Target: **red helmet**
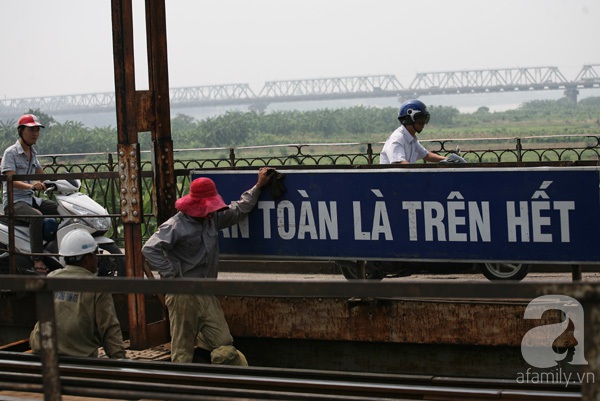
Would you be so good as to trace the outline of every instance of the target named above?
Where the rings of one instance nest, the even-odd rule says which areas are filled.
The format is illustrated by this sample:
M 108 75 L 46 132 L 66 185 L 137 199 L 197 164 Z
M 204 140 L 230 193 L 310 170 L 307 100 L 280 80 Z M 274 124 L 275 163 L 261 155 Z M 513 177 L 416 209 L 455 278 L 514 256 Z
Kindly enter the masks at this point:
M 40 127 L 45 128 L 45 126 L 41 124 L 38 117 L 32 114 L 26 114 L 19 118 L 17 125 L 20 129 L 21 126 L 34 127 Z

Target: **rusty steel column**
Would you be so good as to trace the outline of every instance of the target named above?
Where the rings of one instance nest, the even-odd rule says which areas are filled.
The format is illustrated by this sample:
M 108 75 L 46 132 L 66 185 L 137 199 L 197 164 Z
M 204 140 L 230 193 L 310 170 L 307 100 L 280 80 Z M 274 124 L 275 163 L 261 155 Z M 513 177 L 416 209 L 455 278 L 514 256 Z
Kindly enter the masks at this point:
M 149 128 L 152 133 L 153 155 L 153 177 L 157 222 L 160 224 L 175 214 L 176 180 L 174 174 L 173 143 L 171 135 L 167 45 L 165 5 L 164 0 L 146 0 L 147 54 L 148 52 L 149 85 L 153 100 L 153 126 Z
M 140 247 L 141 243 L 141 194 L 140 161 L 139 157 L 137 113 L 138 97 L 136 92 L 135 83 L 132 0 L 112 0 L 113 50 L 115 77 L 115 92 L 118 138 L 118 155 L 121 213 L 124 229 L 125 253 L 127 277 L 143 277 L 137 270 L 142 266 Z M 143 294 L 128 294 L 130 340 L 131 348 L 136 349 L 146 348 L 147 343 L 144 298 Z
M 151 131 L 153 144 L 154 166 L 153 186 L 157 201 L 155 207 L 159 223 L 173 215 L 176 190 L 174 173 L 170 118 L 165 6 L 164 0 L 145 0 L 149 91 L 136 91 L 135 81 L 132 0 L 112 0 L 113 43 L 118 140 L 118 164 L 120 192 L 121 215 L 124 227 L 125 253 L 128 277 L 144 277 L 144 261 L 140 250 L 142 245 L 142 234 L 141 227 L 144 211 L 142 196 L 141 163 L 138 136 L 139 132 Z M 130 345 L 133 350 L 147 348 L 153 340 L 149 338 L 145 307 L 145 298 L 143 294 L 128 294 L 129 310 Z

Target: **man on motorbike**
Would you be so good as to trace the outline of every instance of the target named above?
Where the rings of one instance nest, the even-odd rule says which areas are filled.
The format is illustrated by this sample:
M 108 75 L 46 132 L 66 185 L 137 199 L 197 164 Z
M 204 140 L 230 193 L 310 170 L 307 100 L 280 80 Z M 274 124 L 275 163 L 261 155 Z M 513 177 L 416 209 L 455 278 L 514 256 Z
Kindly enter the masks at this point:
M 403 102 L 399 110 L 398 119 L 402 125 L 394 131 L 385 143 L 380 154 L 380 164 L 400 163 L 405 164 L 414 163 L 419 160 L 423 159 L 428 162 L 440 162 L 445 160 L 445 157 L 439 155 L 429 151 L 420 144 L 417 138 L 417 133 L 421 133 L 425 126 L 430 121 L 430 114 L 425 104 L 418 100 L 413 99 Z
M 34 191 L 43 191 L 47 188 L 42 181 L 31 182 L 30 180 L 18 181 L 14 180 L 13 189 L 14 214 L 21 220 L 29 224 L 31 255 L 35 271 L 39 274 L 47 274 L 48 270 L 43 260 L 43 218 L 37 218 L 33 216 L 58 214 L 56 202 L 36 197 Z M 44 170 L 37 158 L 37 153 L 34 147 L 40 135 L 40 129 L 45 127 L 34 114 L 26 114 L 19 118 L 17 126 L 19 138 L 16 143 L 7 148 L 4 152 L 0 166 L 1 173 L 6 175 L 23 174 L 43 174 Z M 8 211 L 7 183 L 3 188 L 3 203 L 5 215 Z
M 390 136 L 385 143 L 380 154 L 380 164 L 412 164 L 422 159 L 428 162 L 455 163 L 462 163 L 466 162 L 457 154 L 450 154 L 447 158 L 427 150 L 418 140 L 417 135 L 421 133 L 430 120 L 430 113 L 427 107 L 421 100 L 411 99 L 402 103 L 399 109 L 398 118 L 401 124 Z M 341 269 L 345 277 L 351 279 L 361 279 L 366 278 L 379 280 L 385 277 L 400 277 L 412 275 L 414 269 L 410 264 L 394 261 L 352 261 L 336 260 L 335 262 Z M 363 264 L 365 277 L 361 277 L 357 264 Z

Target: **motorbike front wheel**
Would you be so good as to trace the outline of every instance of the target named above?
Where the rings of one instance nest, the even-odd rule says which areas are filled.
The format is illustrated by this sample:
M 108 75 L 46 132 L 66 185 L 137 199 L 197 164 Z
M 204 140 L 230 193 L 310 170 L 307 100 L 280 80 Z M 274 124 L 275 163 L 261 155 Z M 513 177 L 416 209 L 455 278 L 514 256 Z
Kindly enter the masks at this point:
M 513 263 L 482 263 L 480 266 L 481 271 L 486 278 L 493 281 L 498 280 L 511 280 L 520 281 L 527 275 L 531 267 L 531 264 Z
M 115 243 L 107 243 L 105 244 L 100 244 L 99 247 L 102 251 L 102 253 L 99 257 L 98 266 L 98 276 L 126 277 L 126 264 L 125 259 L 121 250 Z

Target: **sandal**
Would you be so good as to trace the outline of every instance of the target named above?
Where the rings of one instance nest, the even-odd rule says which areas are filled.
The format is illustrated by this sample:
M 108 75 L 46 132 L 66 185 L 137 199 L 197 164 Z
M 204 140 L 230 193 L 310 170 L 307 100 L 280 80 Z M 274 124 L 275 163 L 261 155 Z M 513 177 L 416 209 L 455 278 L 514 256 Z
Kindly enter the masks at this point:
M 41 275 L 45 275 L 48 273 L 48 269 L 47 267 L 42 260 L 36 260 L 38 261 L 34 261 L 34 265 L 33 267 L 36 273 Z

